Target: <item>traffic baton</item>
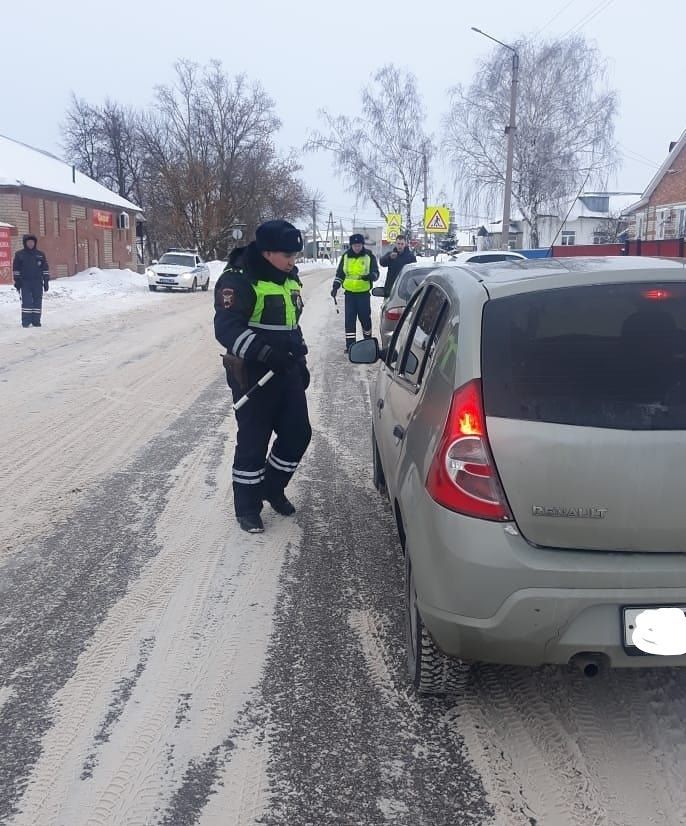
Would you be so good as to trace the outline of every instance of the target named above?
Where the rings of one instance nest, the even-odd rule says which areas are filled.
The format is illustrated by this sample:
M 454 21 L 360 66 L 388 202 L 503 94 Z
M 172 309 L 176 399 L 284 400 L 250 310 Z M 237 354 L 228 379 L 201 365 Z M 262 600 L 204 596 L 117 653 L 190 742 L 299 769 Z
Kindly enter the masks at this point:
M 251 397 L 258 389 L 262 387 L 275 375 L 273 371 L 269 370 L 254 386 L 247 390 L 245 394 L 233 405 L 233 410 L 238 411 Z
M 337 304 L 337 300 L 335 295 L 332 296 L 336 311 L 337 314 L 339 314 L 339 309 Z

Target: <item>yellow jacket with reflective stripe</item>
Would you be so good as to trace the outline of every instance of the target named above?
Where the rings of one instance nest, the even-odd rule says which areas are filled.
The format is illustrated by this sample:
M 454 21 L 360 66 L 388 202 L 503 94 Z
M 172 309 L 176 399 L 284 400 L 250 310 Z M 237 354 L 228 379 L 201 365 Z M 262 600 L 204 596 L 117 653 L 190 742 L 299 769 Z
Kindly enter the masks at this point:
M 357 293 L 368 292 L 371 288 L 371 281 L 363 277 L 369 275 L 371 266 L 371 258 L 369 254 L 363 254 L 359 256 L 351 257 L 348 253 L 344 253 L 342 265 L 344 276 L 342 286 L 345 291 Z

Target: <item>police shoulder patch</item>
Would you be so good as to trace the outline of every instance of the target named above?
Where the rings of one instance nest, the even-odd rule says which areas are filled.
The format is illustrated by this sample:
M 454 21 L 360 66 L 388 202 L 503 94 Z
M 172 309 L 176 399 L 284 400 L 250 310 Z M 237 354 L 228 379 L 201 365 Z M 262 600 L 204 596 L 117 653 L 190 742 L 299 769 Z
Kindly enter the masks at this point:
M 234 300 L 234 290 L 231 288 L 223 288 L 222 293 L 223 305 L 225 309 L 229 309 L 233 306 Z

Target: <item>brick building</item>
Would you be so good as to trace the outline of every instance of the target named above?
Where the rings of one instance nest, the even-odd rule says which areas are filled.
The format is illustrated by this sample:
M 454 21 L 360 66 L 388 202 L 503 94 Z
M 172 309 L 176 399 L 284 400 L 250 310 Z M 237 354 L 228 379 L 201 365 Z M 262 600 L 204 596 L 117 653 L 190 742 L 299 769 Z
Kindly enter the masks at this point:
M 640 200 L 625 210 L 624 215 L 630 220 L 629 231 L 631 238 L 649 241 L 682 238 L 686 235 L 686 130 L 678 140 L 670 144 L 668 156 L 652 179 Z
M 137 268 L 136 221 L 141 219 L 139 208 L 50 154 L 0 135 L 0 283 L 11 283 L 11 256 L 22 246 L 22 234 L 33 233 L 38 239 L 38 247 L 46 253 L 52 278 L 71 275 L 90 267 L 132 269 Z

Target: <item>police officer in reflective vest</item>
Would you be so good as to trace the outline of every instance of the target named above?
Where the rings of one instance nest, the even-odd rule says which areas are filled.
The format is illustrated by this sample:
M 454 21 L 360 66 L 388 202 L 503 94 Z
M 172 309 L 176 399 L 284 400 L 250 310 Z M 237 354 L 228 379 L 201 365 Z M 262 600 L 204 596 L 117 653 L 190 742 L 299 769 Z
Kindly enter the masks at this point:
M 311 434 L 305 391 L 309 384 L 305 345 L 299 323 L 303 305 L 295 260 L 303 246 L 301 232 L 285 220 L 271 220 L 257 227 L 255 242 L 232 252 L 227 266 L 216 284 L 214 295 L 215 312 L 214 325 L 216 339 L 228 349 L 223 361 L 235 403 L 270 370 L 276 374 L 236 412 L 238 431 L 233 467 L 233 485 L 235 513 L 241 528 L 251 534 L 264 531 L 261 515 L 264 500 L 279 514 L 290 517 L 296 510 L 285 494 L 285 490 L 310 442 Z M 273 433 L 276 438 L 270 446 Z
M 45 254 L 37 248 L 37 239 L 35 235 L 29 234 L 23 236 L 23 248 L 15 254 L 13 264 L 13 277 L 15 289 L 21 294 L 22 306 L 21 320 L 24 328 L 31 326 L 41 327 L 42 302 L 43 292 L 49 290 L 49 268 Z
M 364 236 L 358 232 L 349 237 L 350 249 L 345 252 L 340 260 L 334 280 L 331 295 L 334 299 L 341 285 L 345 293 L 345 334 L 346 340 L 345 353 L 356 340 L 356 325 L 359 317 L 364 338 L 370 338 L 372 333 L 370 295 L 371 285 L 380 277 L 376 257 L 368 250 L 364 248 Z

